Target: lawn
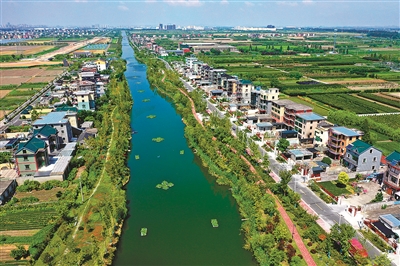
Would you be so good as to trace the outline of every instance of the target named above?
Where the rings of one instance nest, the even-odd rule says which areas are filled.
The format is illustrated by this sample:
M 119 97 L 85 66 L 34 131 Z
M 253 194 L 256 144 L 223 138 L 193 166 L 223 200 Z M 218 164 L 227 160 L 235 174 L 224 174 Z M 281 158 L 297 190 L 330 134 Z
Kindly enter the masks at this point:
M 327 181 L 325 182 L 319 182 L 318 184 L 322 187 L 323 187 L 330 192 L 335 196 L 339 196 L 345 194 L 347 195 L 352 194 L 346 187 L 340 187 L 335 184 L 331 181 Z

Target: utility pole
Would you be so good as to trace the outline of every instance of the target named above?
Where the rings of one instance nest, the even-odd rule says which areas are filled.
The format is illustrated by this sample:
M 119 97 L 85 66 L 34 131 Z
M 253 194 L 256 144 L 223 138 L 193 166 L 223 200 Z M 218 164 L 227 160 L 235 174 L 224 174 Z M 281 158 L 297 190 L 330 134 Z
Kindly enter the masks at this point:
M 82 200 L 82 204 L 84 202 L 84 198 L 83 193 L 81 180 L 81 176 L 79 177 L 80 185 L 81 194 Z

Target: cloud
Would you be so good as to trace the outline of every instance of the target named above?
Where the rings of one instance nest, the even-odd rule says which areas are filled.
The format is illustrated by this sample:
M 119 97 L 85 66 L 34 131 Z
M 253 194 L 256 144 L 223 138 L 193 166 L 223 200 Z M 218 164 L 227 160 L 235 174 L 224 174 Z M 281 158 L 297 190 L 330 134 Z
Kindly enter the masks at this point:
M 313 4 L 314 3 L 313 0 L 303 0 L 302 3 L 304 4 L 308 4 L 306 5 L 310 4 Z
M 229 4 L 228 0 L 221 0 L 220 3 L 222 5 L 228 5 Z
M 199 0 L 164 0 L 164 2 L 168 3 L 170 5 L 176 6 L 180 6 L 195 7 L 203 5 L 203 3 Z
M 128 11 L 129 9 L 127 6 L 123 5 L 118 5 L 118 9 L 122 11 Z
M 289 1 L 281 1 L 277 2 L 278 5 L 293 6 L 297 6 L 298 4 L 297 2 Z

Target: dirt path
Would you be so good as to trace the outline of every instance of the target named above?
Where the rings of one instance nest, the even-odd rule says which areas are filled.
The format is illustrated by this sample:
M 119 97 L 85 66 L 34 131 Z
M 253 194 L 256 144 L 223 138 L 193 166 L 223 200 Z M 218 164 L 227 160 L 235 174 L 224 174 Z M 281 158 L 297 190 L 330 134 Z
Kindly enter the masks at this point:
M 100 176 L 99 180 L 96 185 L 86 202 L 85 205 L 84 209 L 78 221 L 72 237 L 73 239 L 75 238 L 80 225 L 89 205 L 89 203 L 91 199 L 97 190 L 101 182 L 104 175 L 105 169 L 105 165 L 109 159 L 110 155 L 110 148 L 113 141 L 114 133 L 114 122 L 112 118 L 115 110 L 118 107 L 114 107 L 114 108 L 110 116 L 110 117 L 112 124 L 112 130 L 113 134 L 111 136 L 110 143 L 109 141 L 105 162 L 104 161 L 102 172 Z

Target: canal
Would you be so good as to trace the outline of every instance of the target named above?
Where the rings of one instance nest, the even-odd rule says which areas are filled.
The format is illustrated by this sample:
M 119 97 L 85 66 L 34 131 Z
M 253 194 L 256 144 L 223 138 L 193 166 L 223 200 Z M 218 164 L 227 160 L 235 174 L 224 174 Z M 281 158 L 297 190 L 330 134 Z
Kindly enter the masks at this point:
M 127 62 L 126 76 L 134 102 L 131 115 L 131 127 L 138 133 L 132 134 L 132 145 L 128 162 L 131 172 L 130 181 L 127 185 L 127 195 L 129 215 L 125 222 L 113 265 L 256 265 L 251 253 L 243 249 L 244 241 L 240 231 L 241 221 L 236 204 L 227 187 L 217 185 L 214 178 L 208 174 L 198 158 L 188 147 L 184 135 L 184 124 L 174 108 L 172 103 L 150 89 L 146 76 L 146 65 L 140 63 L 135 59 L 133 50 L 129 45 L 125 33 L 123 33 L 122 56 Z M 173 187 L 168 190 L 155 188 L 164 180 L 174 183 Z M 139 230 L 143 227 L 148 228 L 147 236 L 141 238 Z M 210 221 L 214 218 L 218 220 L 219 228 L 213 228 Z M 151 140 L 160 136 L 165 140 L 158 143 Z M 154 120 L 146 117 L 150 115 L 155 115 Z M 134 158 L 139 154 L 139 159 Z

